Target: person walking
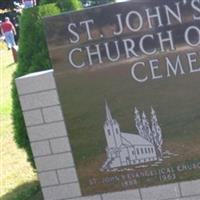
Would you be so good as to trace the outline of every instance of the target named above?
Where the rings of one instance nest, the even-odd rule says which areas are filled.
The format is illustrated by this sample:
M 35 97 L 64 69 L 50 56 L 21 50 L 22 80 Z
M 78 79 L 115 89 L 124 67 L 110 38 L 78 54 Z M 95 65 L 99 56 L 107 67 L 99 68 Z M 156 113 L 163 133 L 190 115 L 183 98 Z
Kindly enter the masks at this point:
M 23 4 L 25 9 L 28 8 L 30 8 L 36 5 L 36 0 L 22 0 L 22 4 Z
M 5 19 L 3 23 L 1 25 L 1 27 L 0 25 L 2 35 L 5 36 L 5 39 L 8 49 L 14 48 L 16 47 L 15 38 L 14 40 L 14 35 L 16 35 L 16 30 L 14 26 L 10 20 L 9 17 L 5 17 Z

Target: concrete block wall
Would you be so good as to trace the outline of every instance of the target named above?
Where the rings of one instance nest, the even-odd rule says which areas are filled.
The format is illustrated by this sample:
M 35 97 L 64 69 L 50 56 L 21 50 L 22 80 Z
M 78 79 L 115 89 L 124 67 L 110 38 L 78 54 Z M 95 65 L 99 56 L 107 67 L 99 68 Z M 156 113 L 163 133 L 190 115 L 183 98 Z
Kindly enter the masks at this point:
M 194 181 L 171 184 L 154 187 L 118 192 L 103 194 L 94 196 L 82 197 L 79 183 L 74 163 L 73 157 L 67 132 L 63 117 L 54 79 L 53 70 L 49 70 L 43 72 L 35 73 L 16 79 L 16 83 L 26 126 L 34 157 L 43 194 L 44 200 L 200 200 L 200 180 Z

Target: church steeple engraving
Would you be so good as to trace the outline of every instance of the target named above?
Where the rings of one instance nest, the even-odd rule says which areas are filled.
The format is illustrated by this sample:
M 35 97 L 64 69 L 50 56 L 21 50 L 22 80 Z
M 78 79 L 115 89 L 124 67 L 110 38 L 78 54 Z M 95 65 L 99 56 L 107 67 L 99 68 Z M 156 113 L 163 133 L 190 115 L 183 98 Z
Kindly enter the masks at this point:
M 113 119 L 112 116 L 111 112 L 106 101 L 105 102 L 106 118 L 105 124 L 104 125 L 104 129 L 106 137 L 108 148 L 118 148 L 121 144 L 121 133 L 119 125 L 117 121 L 118 120 Z
M 151 107 L 151 126 L 148 120 L 147 116 L 143 111 L 142 116 L 136 107 L 134 112 L 135 116 L 135 125 L 137 129 L 138 133 L 135 134 L 131 133 L 125 133 L 120 130 L 120 126 L 116 119 L 113 118 L 109 107 L 107 101 L 105 102 L 106 119 L 104 125 L 104 130 L 106 138 L 107 144 L 106 151 L 107 159 L 100 170 L 106 171 L 125 166 L 134 165 L 138 165 L 150 162 L 162 161 L 162 146 L 163 142 L 162 137 L 162 131 L 158 123 L 157 117 L 155 111 Z

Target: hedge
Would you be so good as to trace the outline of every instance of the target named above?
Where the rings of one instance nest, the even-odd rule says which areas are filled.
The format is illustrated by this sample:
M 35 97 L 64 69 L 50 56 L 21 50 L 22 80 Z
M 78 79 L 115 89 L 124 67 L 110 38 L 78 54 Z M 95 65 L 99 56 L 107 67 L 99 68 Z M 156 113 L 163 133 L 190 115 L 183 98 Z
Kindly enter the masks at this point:
M 22 111 L 19 100 L 15 83 L 15 78 L 34 72 L 45 70 L 51 68 L 51 65 L 46 44 L 45 39 L 43 26 L 42 17 L 47 16 L 59 14 L 62 10 L 55 4 L 47 4 L 24 10 L 20 20 L 20 35 L 19 42 L 18 63 L 17 68 L 13 76 L 12 93 L 12 112 L 14 133 L 14 137 L 16 142 L 18 146 L 26 151 L 28 160 L 32 165 L 35 169 L 35 166 L 31 149 L 27 134 L 24 120 Z M 69 2 L 74 2 L 74 0 L 66 0 Z M 68 7 L 71 9 L 77 7 Z M 76 9 L 80 9 L 79 5 Z

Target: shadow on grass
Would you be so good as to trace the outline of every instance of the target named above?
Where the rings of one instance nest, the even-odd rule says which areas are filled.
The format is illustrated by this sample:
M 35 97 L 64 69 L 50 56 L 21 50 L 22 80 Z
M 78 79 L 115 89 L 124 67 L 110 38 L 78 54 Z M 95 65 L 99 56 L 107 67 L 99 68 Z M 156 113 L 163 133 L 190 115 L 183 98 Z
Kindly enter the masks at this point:
M 8 68 L 13 66 L 17 63 L 14 62 L 6 66 Z
M 43 200 L 43 199 L 40 188 L 39 183 L 36 181 L 32 182 L 26 183 L 22 185 L 21 185 L 5 195 L 1 197 L 1 200 Z

